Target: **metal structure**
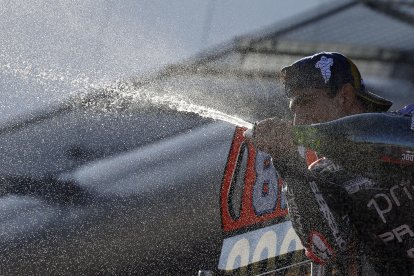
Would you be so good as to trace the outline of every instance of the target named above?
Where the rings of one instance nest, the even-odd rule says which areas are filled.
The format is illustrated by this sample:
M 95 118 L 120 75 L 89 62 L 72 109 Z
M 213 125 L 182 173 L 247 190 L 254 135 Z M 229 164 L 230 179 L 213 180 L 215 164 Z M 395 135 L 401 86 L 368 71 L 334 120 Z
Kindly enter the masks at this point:
M 338 0 L 319 6 L 312 10 L 276 24 L 259 32 L 239 37 L 230 42 L 209 50 L 183 63 L 169 66 L 157 74 L 155 78 L 173 78 L 178 75 L 216 76 L 216 77 L 257 79 L 278 80 L 280 69 L 301 57 L 323 51 L 336 51 L 345 54 L 355 62 L 360 70 L 368 87 L 391 99 L 396 103 L 394 107 L 398 108 L 412 99 L 414 84 L 414 1 L 360 1 Z

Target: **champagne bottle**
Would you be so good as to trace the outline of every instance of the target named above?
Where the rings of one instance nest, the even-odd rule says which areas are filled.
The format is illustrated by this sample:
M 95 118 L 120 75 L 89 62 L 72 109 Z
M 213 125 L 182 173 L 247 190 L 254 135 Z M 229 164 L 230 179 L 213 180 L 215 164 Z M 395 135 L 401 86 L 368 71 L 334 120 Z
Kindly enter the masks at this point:
M 400 172 L 414 172 L 414 117 L 409 115 L 403 115 L 391 113 L 364 113 L 345 117 L 330 122 L 308 125 L 299 125 L 294 127 L 294 142 L 299 145 L 302 145 L 316 151 L 324 156 L 333 160 L 344 167 L 354 172 L 383 173 L 390 173 L 390 169 L 397 167 Z

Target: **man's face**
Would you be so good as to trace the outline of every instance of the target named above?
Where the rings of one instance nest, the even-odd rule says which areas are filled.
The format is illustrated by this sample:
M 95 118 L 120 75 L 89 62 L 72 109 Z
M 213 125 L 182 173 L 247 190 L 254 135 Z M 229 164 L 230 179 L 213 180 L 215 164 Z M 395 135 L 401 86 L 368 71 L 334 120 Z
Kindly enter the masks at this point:
M 328 95 L 328 89 L 320 89 L 308 88 L 306 89 L 300 89 L 294 90 L 290 99 L 290 103 L 289 107 L 294 114 L 294 124 L 297 125 L 309 124 L 326 122 L 340 118 L 344 116 L 342 111 L 342 107 L 338 97 L 332 97 Z

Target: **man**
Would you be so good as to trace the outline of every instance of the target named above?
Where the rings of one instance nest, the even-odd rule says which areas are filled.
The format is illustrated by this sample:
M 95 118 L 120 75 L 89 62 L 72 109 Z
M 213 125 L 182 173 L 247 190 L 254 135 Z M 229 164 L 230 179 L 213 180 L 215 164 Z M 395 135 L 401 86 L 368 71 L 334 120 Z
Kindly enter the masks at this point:
M 275 166 L 287 183 L 287 195 L 289 211 L 292 223 L 306 250 L 307 256 L 315 262 L 320 270 L 327 268 L 341 275 L 410 275 L 410 246 L 414 244 L 414 233 L 404 220 L 411 208 L 411 195 L 404 203 L 408 208 L 403 216 L 401 210 L 393 210 L 390 206 L 374 208 L 369 204 L 369 200 L 376 197 L 382 197 L 386 200 L 385 190 L 394 185 L 404 185 L 400 183 L 379 183 L 367 177 L 353 174 L 327 158 L 321 157 L 309 149 L 301 153 L 307 162 L 306 166 L 297 146 L 292 143 L 292 125 L 322 123 L 350 115 L 368 112 L 385 112 L 392 106 L 391 102 L 366 90 L 358 69 L 351 60 L 339 53 L 323 52 L 299 60 L 291 65 L 282 69 L 282 76 L 285 87 L 286 94 L 290 100 L 290 108 L 294 115 L 293 123 L 277 119 L 267 119 L 255 125 L 252 139 L 257 148 L 270 154 L 273 158 Z M 377 218 L 378 211 L 389 213 L 397 212 L 396 218 L 385 223 Z M 370 267 L 367 263 L 372 263 L 375 268 Z M 412 181 L 406 179 L 397 181 Z

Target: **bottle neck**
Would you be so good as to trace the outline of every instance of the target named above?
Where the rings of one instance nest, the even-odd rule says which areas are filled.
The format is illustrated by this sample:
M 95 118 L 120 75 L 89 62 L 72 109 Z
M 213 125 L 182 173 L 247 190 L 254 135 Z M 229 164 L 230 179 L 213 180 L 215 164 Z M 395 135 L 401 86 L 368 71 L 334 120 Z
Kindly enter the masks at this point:
M 304 146 L 318 152 L 322 150 L 322 135 L 324 136 L 318 129 L 315 125 L 298 125 L 293 128 L 293 140 L 295 144 L 299 145 Z

